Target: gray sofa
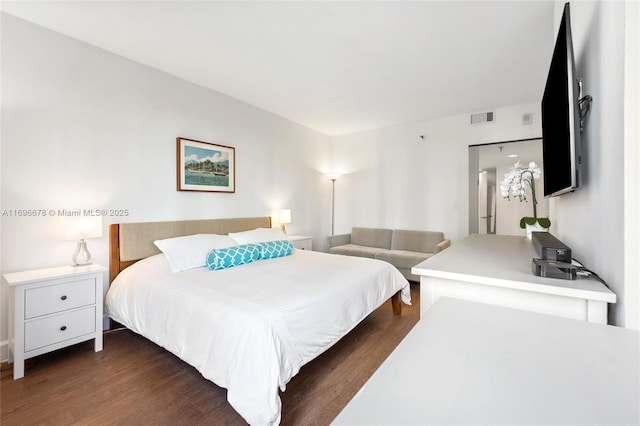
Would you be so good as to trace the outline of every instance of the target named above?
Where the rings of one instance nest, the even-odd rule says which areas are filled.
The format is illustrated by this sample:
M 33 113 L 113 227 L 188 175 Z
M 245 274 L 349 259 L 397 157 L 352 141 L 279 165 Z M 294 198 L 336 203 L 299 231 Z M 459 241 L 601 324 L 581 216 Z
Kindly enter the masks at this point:
M 351 234 L 345 234 L 329 236 L 329 253 L 372 258 L 386 261 L 394 265 L 409 281 L 419 281 L 419 277 L 411 273 L 412 267 L 450 246 L 450 240 L 445 239 L 442 232 L 407 230 L 397 230 L 377 228 L 353 227 Z

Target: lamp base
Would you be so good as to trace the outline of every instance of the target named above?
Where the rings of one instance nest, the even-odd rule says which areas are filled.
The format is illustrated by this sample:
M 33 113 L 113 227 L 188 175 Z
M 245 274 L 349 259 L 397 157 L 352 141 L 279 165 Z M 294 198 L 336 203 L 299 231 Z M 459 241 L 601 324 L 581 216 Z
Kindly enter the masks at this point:
M 92 264 L 91 259 L 91 255 L 87 248 L 86 242 L 82 239 L 77 243 L 76 250 L 72 257 L 72 262 L 73 262 L 71 266 L 75 267 L 76 266 L 84 266 Z
M 282 231 L 286 234 L 286 229 L 285 224 L 281 224 L 280 227 Z

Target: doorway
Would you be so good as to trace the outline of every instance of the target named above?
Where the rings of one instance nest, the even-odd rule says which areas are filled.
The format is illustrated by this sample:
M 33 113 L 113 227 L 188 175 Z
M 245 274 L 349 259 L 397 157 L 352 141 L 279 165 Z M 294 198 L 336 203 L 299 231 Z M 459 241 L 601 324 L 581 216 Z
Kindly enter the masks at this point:
M 469 233 L 512 235 L 524 235 L 525 231 L 519 228 L 520 217 L 532 215 L 531 196 L 527 194 L 528 202 L 521 202 L 517 200 L 507 200 L 502 197 L 500 190 L 500 185 L 506 172 L 519 161 L 523 166 L 535 161 L 542 169 L 542 139 L 530 139 L 469 146 Z M 536 197 L 538 201 L 538 217 L 548 216 L 548 202 L 543 195 L 543 182 L 542 178 L 536 181 Z
M 495 234 L 496 224 L 496 168 L 486 168 L 481 170 L 478 175 L 478 233 L 483 234 Z

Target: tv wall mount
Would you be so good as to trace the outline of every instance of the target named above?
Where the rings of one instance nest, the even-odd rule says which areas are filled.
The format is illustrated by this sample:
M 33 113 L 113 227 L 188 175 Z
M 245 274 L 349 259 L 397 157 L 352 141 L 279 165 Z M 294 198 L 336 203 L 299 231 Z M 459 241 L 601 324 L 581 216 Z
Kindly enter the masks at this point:
M 578 99 L 579 114 L 580 128 L 580 132 L 582 133 L 584 125 L 584 120 L 589 113 L 593 99 L 590 95 L 583 96 L 583 82 L 582 78 L 578 78 L 577 82 L 579 90 Z

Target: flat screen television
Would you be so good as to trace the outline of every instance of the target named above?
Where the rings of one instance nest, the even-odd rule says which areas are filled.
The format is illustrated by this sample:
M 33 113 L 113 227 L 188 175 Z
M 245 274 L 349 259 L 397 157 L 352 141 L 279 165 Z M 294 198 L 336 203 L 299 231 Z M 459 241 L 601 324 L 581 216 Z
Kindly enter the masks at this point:
M 569 3 L 566 3 L 558 32 L 541 105 L 543 158 L 543 171 L 544 193 L 545 197 L 552 197 L 576 190 L 580 187 L 581 171 L 581 158 L 580 147 L 581 143 L 580 114 L 580 87 L 575 74 L 575 63 L 571 31 Z

